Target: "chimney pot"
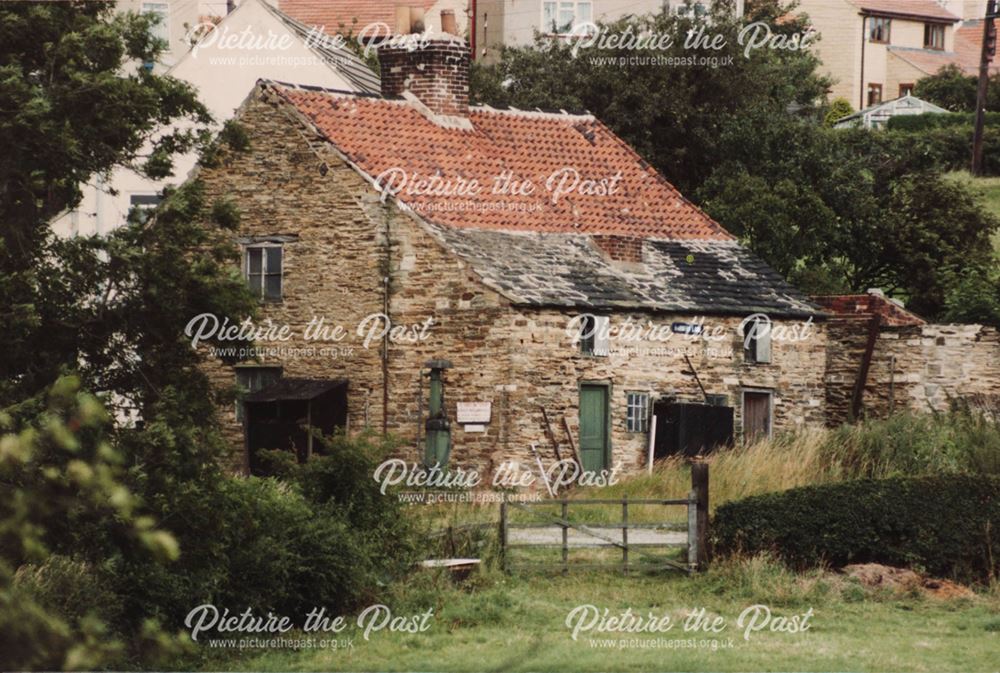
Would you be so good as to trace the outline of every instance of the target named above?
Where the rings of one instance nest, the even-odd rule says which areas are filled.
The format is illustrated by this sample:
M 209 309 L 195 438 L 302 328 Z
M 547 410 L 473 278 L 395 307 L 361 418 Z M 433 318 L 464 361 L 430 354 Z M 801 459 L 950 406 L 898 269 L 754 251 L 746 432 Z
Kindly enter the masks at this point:
M 457 28 L 454 10 L 446 9 L 441 11 L 440 15 L 441 17 L 441 29 L 443 33 L 457 35 Z
M 423 33 L 425 30 L 425 11 L 423 7 L 418 7 L 414 6 L 410 8 L 410 33 Z
M 398 4 L 395 9 L 395 33 L 399 35 L 410 34 L 411 21 L 410 14 L 411 11 L 409 6 L 404 4 Z

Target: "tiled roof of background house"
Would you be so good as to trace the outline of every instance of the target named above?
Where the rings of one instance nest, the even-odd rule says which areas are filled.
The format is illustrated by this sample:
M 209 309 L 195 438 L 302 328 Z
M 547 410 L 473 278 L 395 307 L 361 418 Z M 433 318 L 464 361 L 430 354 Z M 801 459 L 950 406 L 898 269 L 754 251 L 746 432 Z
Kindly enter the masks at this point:
M 612 234 L 669 239 L 730 240 L 732 236 L 686 199 L 653 168 L 593 116 L 506 110 L 478 107 L 469 108 L 469 129 L 439 125 L 406 99 L 388 99 L 273 85 L 277 92 L 296 107 L 326 139 L 372 181 L 394 172 L 406 177 L 406 186 L 436 176 L 448 187 L 436 190 L 401 190 L 395 197 L 426 220 L 455 227 L 515 231 Z M 610 195 L 584 194 L 579 182 L 574 192 L 558 198 L 545 186 L 552 175 L 565 175 L 567 187 L 574 179 L 575 170 L 582 180 L 609 180 L 615 187 Z M 495 192 L 494 184 L 499 175 L 520 181 L 531 180 L 535 187 L 532 194 L 523 196 Z M 461 187 L 477 180 L 478 192 Z
M 954 29 L 954 51 L 940 51 L 936 50 L 893 46 L 888 47 L 889 53 L 904 60 L 929 75 L 934 74 L 943 67 L 950 64 L 956 65 L 968 75 L 974 76 L 978 75 L 981 52 L 983 27 L 982 20 L 965 21 Z M 989 67 L 991 74 L 1000 71 L 1000 64 L 995 57 Z
M 852 4 L 867 13 L 905 17 L 913 17 L 923 19 L 929 19 L 952 22 L 960 21 L 960 19 L 933 0 L 851 0 Z
M 396 19 L 395 8 L 400 4 L 421 7 L 426 11 L 434 4 L 435 0 L 279 0 L 279 9 L 298 21 L 310 26 L 321 27 L 329 34 L 352 30 L 356 34 L 367 25 L 377 23 L 385 24 L 391 32 L 395 32 Z

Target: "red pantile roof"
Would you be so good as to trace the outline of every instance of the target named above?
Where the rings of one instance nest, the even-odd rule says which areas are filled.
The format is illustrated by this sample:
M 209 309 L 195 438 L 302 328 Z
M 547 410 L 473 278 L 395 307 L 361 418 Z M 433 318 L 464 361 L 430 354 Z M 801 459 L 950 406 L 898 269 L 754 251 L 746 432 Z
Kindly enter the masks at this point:
M 309 26 L 323 27 L 325 33 L 332 34 L 340 32 L 342 23 L 344 31 L 352 29 L 355 34 L 367 25 L 377 23 L 385 24 L 391 32 L 395 33 L 396 17 L 396 6 L 402 4 L 419 7 L 429 10 L 436 0 L 279 0 L 279 9 L 293 18 Z
M 732 240 L 732 236 L 686 199 L 655 170 L 593 116 L 470 107 L 468 118 L 471 128 L 440 125 L 408 101 L 268 84 L 293 105 L 370 180 L 394 173 L 399 187 L 395 197 L 429 221 L 459 228 L 535 232 L 606 234 L 668 239 Z M 498 179 L 517 181 L 531 180 L 535 187 L 530 195 L 516 195 L 493 189 Z M 565 175 L 567 187 L 577 174 L 581 180 L 575 190 L 558 198 L 545 186 L 551 175 Z M 583 193 L 582 180 L 607 181 L 611 194 Z M 438 188 L 426 184 L 417 190 L 408 187 L 436 176 Z M 480 189 L 465 188 L 474 180 Z
M 929 75 L 937 73 L 944 65 L 955 64 L 968 75 L 978 76 L 983 30 L 982 20 L 964 22 L 955 28 L 954 43 L 954 51 L 949 52 L 891 46 L 888 51 Z M 995 57 L 990 66 L 990 73 L 1000 72 L 1000 64 Z
M 933 0 L 850 0 L 854 5 L 864 12 L 875 14 L 937 20 L 941 21 L 956 22 L 960 19 Z

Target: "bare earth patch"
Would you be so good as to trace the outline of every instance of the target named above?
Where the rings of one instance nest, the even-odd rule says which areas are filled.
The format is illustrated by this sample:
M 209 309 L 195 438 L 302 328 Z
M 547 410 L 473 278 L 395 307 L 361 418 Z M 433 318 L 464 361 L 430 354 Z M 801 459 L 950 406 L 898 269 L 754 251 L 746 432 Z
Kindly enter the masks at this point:
M 958 598 L 971 598 L 975 596 L 972 590 L 962 585 L 946 580 L 927 577 L 909 569 L 892 567 L 873 563 L 867 564 L 856 564 L 845 566 L 842 571 L 846 575 L 855 579 L 865 588 L 874 589 L 886 589 L 900 594 L 918 591 L 927 596 L 944 600 Z

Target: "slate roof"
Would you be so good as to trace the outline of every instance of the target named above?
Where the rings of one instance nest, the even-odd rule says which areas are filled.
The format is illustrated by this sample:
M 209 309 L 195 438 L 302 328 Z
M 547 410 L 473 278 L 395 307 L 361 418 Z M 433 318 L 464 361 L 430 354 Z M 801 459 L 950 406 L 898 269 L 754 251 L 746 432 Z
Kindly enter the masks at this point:
M 598 233 L 669 238 L 727 240 L 733 237 L 687 199 L 602 123 L 589 114 L 552 113 L 472 107 L 469 111 L 470 130 L 437 124 L 406 100 L 362 97 L 347 93 L 274 85 L 276 91 L 303 113 L 332 144 L 372 181 L 392 171 L 402 171 L 408 185 L 435 176 L 455 187 L 450 197 L 403 191 L 395 196 L 427 219 L 454 227 L 518 231 Z M 580 179 L 602 180 L 621 174 L 613 195 L 583 194 L 582 189 L 553 202 L 553 192 L 544 187 L 551 175 L 568 168 L 579 172 Z M 505 173 L 517 181 L 530 180 L 537 186 L 532 195 L 520 196 L 493 192 L 494 179 Z M 461 181 L 479 183 L 480 193 L 455 195 Z M 462 204 L 462 209 L 444 207 L 445 203 Z
M 474 273 L 487 285 L 517 305 L 614 310 L 649 310 L 662 312 L 746 315 L 761 312 L 773 317 L 802 317 L 822 315 L 810 300 L 736 240 L 643 240 L 641 264 L 614 263 L 594 245 L 589 236 L 574 234 L 539 234 L 460 229 L 432 225 L 432 230 L 447 248 L 469 263 Z
M 262 4 L 274 15 L 286 25 L 315 52 L 326 62 L 334 66 L 338 72 L 357 87 L 359 91 L 375 94 L 380 93 L 380 78 L 370 67 L 355 54 L 345 47 L 335 45 L 331 42 L 325 42 L 317 39 L 317 35 L 313 34 L 312 28 L 301 21 L 277 9 L 265 0 Z
M 268 402 L 283 400 L 311 400 L 333 389 L 348 385 L 348 381 L 344 379 L 331 380 L 325 379 L 315 379 L 288 377 L 283 377 L 258 391 L 246 395 L 242 400 L 249 403 Z

